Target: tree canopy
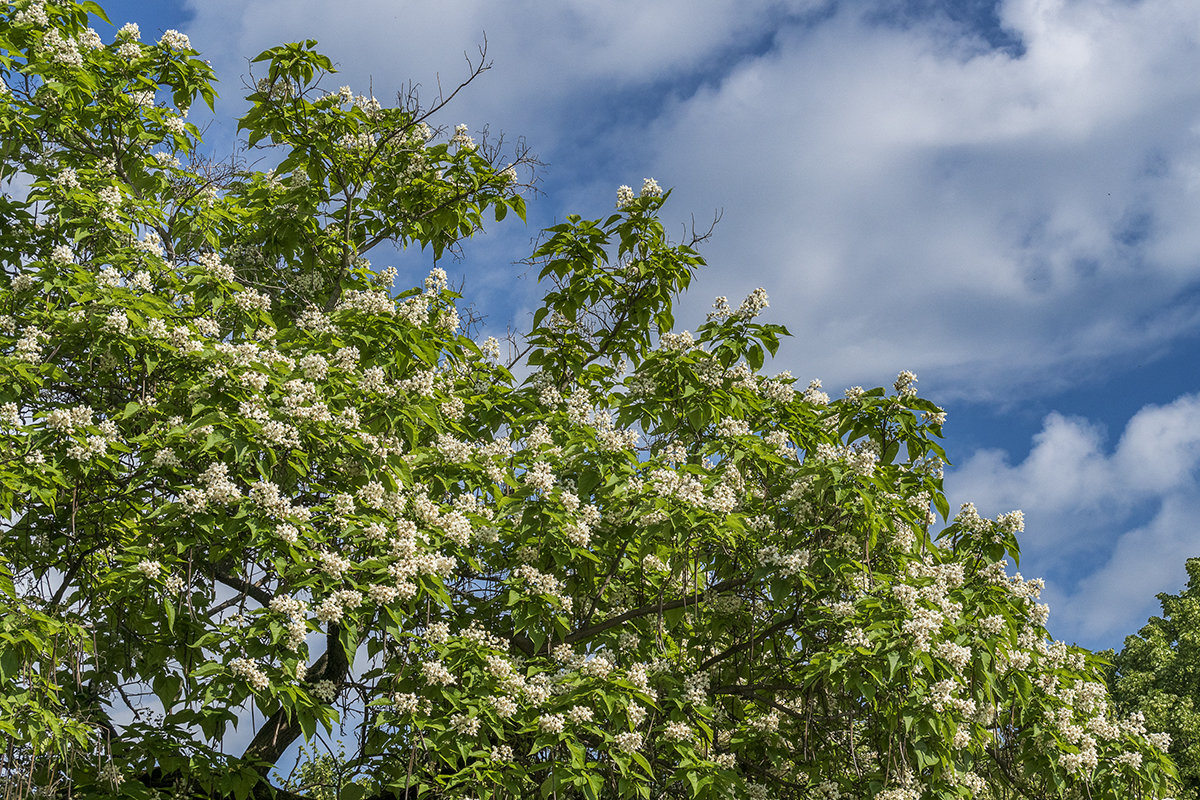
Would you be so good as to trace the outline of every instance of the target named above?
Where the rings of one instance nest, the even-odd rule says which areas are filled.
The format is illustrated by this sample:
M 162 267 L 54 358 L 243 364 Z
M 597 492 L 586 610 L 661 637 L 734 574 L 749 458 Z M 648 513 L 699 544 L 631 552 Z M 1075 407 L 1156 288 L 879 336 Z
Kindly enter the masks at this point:
M 87 25 L 105 15 L 94 3 L 21 1 L 0 14 L 0 176 L 8 187 L 0 206 L 0 538 L 2 542 L 0 688 L 1 774 L 8 796 L 161 797 L 745 798 L 1158 797 L 1170 790 L 1173 767 L 1139 716 L 1116 718 L 1095 655 L 1048 638 L 1039 584 L 1006 571 L 1018 558 L 1019 511 L 988 521 L 966 506 L 951 520 L 942 487 L 942 409 L 918 395 L 908 371 L 889 390 L 851 388 L 842 399 L 762 370 L 786 329 L 760 319 L 768 297 L 759 289 L 735 307 L 722 297 L 693 331 L 676 331 L 672 305 L 704 262 L 693 243 L 672 242 L 658 216 L 669 195 L 647 178 L 639 193 L 621 186 L 614 213 L 550 227 L 532 256 L 546 292 L 508 359 L 497 342 L 468 337 L 445 272 L 434 266 L 418 287 L 395 290 L 396 272 L 365 260 L 382 245 L 419 246 L 436 258 L 489 221 L 524 215 L 521 181 L 530 159 L 475 142 L 467 126 L 441 130 L 411 94 L 394 106 L 327 84 L 333 65 L 308 42 L 280 45 L 253 60 L 261 72 L 239 130 L 276 165 L 269 171 L 201 157 L 189 107 L 215 101 L 212 70 L 178 31 L 149 43 L 128 23 L 107 43 Z M 340 736 L 347 751 L 289 778 L 293 752 Z
M 1110 686 L 1115 704 L 1125 712 L 1142 714 L 1147 726 L 1163 734 L 1160 742 L 1169 751 L 1177 766 L 1182 787 L 1179 797 L 1183 800 L 1200 796 L 1200 679 L 1200 558 L 1191 558 L 1185 562 L 1189 580 L 1181 595 L 1158 594 L 1163 616 L 1153 616 L 1137 634 L 1126 637 L 1123 648 L 1113 659 Z

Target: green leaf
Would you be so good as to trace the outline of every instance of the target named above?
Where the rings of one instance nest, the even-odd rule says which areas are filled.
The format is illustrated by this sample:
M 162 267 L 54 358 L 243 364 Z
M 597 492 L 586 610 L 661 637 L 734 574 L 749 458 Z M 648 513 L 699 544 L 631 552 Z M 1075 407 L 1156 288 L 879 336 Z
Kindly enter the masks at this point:
M 584 776 L 586 780 L 582 787 L 586 800 L 599 800 L 603 786 L 604 780 L 602 776 L 593 771 L 587 771 Z
M 305 742 L 311 741 L 315 735 L 316 727 L 316 718 L 311 710 L 305 707 L 297 707 L 295 712 L 297 720 L 301 728 L 302 734 Z

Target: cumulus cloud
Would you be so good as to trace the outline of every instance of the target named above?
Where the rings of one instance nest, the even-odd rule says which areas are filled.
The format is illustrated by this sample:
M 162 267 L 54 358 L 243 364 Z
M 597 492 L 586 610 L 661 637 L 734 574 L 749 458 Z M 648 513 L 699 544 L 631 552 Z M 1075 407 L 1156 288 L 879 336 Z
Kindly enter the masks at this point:
M 1183 395 L 1170 404 L 1145 406 L 1129 420 L 1115 445 L 1109 449 L 1104 431 L 1086 420 L 1050 413 L 1023 460 L 1013 464 L 1008 453 L 997 450 L 981 450 L 947 476 L 948 493 L 954 502 L 973 501 L 982 513 L 992 516 L 1020 507 L 1027 516 L 1021 570 L 1050 578 L 1046 594 L 1054 610 L 1051 627 L 1059 636 L 1095 646 L 1118 646 L 1123 635 L 1134 632 L 1156 609 L 1155 593 L 1176 590 L 1185 581 L 1184 559 L 1200 554 L 1200 534 L 1195 522 L 1200 506 L 1200 395 Z
M 797 337 L 784 357 L 833 383 L 883 382 L 898 367 L 912 367 L 951 393 L 991 398 L 1016 388 L 1049 391 L 1081 378 L 1095 361 L 1137 355 L 1196 327 L 1200 314 L 1185 293 L 1200 279 L 1200 240 L 1196 238 L 1199 93 L 1190 75 L 1200 64 L 1195 39 L 1200 13 L 1193 3 L 1012 3 L 1003 6 L 1003 20 L 1025 45 L 1021 56 L 994 50 L 942 26 L 879 27 L 848 7 L 820 26 L 786 31 L 771 52 L 738 64 L 724 80 L 676 104 L 656 121 L 646 139 L 660 147 L 653 160 L 657 174 L 681 178 L 680 200 L 689 207 L 725 206 L 725 226 L 708 252 L 717 268 L 696 290 L 730 280 L 722 269 L 767 286 Z
M 280 41 L 317 37 L 343 71 L 336 79 L 387 96 L 410 78 L 421 82 L 427 97 L 466 74 L 463 53 L 473 54 L 485 35 L 496 68 L 454 104 L 453 118 L 524 136 L 549 163 L 552 195 L 534 202 L 534 222 L 552 221 L 569 212 L 606 214 L 614 187 L 650 175 L 678 189 L 667 212 L 680 222 L 724 208 L 724 220 L 705 250 L 711 265 L 685 301 L 680 321 L 702 316 L 711 296 L 745 294 L 760 284 L 772 292 L 774 315 L 798 334 L 782 351 L 783 366 L 832 386 L 882 383 L 899 368 L 915 368 L 942 397 L 996 398 L 1016 390 L 1048 393 L 1087 376 L 1093 364 L 1143 357 L 1200 326 L 1195 294 L 1200 272 L 1200 84 L 1200 7 L 1189 0 L 1067 2 L 1063 0 L 1009 0 L 995 6 L 1000 27 L 1019 47 L 993 48 L 979 30 L 932 11 L 889 23 L 879 11 L 889 4 L 767 0 L 694 4 L 683 2 L 456 3 L 453 9 L 425 3 L 358 0 L 334 5 L 308 0 L 193 1 L 192 39 L 206 48 L 231 95 L 248 56 Z M 521 257 L 527 236 L 501 246 L 504 262 Z
M 554 147 L 557 142 L 573 139 L 583 118 L 573 110 L 595 105 L 599 97 L 712 69 L 711 63 L 760 39 L 779 21 L 804 13 L 816 0 L 721 0 L 705 4 L 702 14 L 687 0 L 647 3 L 630 0 L 596 3 L 579 0 L 551 3 L 522 0 L 504 4 L 467 0 L 449 6 L 404 0 L 350 0 L 336 4 L 310 0 L 209 0 L 188 3 L 194 18 L 188 29 L 194 40 L 205 42 L 206 52 L 226 82 L 246 70 L 245 58 L 280 42 L 315 38 L 356 88 L 370 82 L 381 99 L 410 80 L 421 83 L 428 98 L 466 75 L 464 55 L 474 59 L 485 42 L 488 56 L 499 67 L 482 85 L 456 102 L 456 111 L 475 120 L 537 136 L 539 147 Z
M 1136 633 L 1149 617 L 1161 613 L 1155 595 L 1161 592 L 1178 593 L 1186 582 L 1185 560 L 1200 555 L 1200 541 L 1197 536 L 1196 520 L 1200 514 L 1200 499 L 1192 493 L 1168 495 L 1163 499 L 1161 510 L 1146 524 L 1120 535 L 1110 558 L 1101 568 L 1083 578 L 1072 592 L 1055 589 L 1046 594 L 1052 607 L 1052 627 L 1071 632 L 1074 639 L 1099 646 L 1120 648 L 1124 636 Z

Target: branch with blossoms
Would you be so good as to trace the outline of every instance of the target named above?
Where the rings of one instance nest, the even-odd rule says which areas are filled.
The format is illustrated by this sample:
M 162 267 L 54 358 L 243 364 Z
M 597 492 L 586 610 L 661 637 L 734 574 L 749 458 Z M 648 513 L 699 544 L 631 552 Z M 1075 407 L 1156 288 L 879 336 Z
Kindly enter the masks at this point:
M 0 205 L 0 429 L 0 643 L 0 730 L 13 741 L 0 760 L 15 795 L 138 797 L 168 789 L 180 796 L 234 798 L 512 797 L 832 800 L 1002 793 L 1033 798 L 1051 784 L 1071 799 L 1162 795 L 1173 783 L 1163 738 L 1111 706 L 1097 657 L 1048 638 L 1041 583 L 1007 573 L 1023 520 L 1017 513 L 986 520 L 966 506 L 952 521 L 942 487 L 941 409 L 916 393 L 914 374 L 832 401 L 819 382 L 763 372 L 787 328 L 766 320 L 768 293 L 758 288 L 737 305 L 721 297 L 693 332 L 676 330 L 674 302 L 705 262 L 691 242 L 670 242 L 659 215 L 670 194 L 652 179 L 617 191 L 617 208 L 598 220 L 574 215 L 547 231 L 532 255 L 546 292 L 507 367 L 495 340 L 471 341 L 449 276 L 438 267 L 398 292 L 398 271 L 365 260 L 383 241 L 442 253 L 526 205 L 517 169 L 536 166 L 520 141 L 513 156 L 467 126 L 431 127 L 412 90 L 394 109 L 348 87 L 321 89 L 333 63 L 307 41 L 264 51 L 241 126 L 247 148 L 276 147 L 275 168 L 201 160 L 190 106 L 214 99 L 211 70 L 177 31 L 151 44 L 129 23 L 109 43 L 88 27 L 96 5 L 21 0 L 0 10 L 0 43 L 12 92 L 0 100 L 0 174 L 28 176 L 29 192 Z M 352 743 L 350 753 L 311 753 L 313 743 L 338 736 Z M 281 762 L 296 742 L 305 746 L 293 770 Z

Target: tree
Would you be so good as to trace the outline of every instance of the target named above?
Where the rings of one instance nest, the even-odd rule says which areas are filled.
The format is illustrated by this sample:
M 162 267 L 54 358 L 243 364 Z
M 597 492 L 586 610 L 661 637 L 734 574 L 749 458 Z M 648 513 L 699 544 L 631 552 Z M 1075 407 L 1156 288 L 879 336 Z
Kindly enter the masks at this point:
M 1200 710 L 1196 707 L 1200 694 L 1200 558 L 1189 558 L 1186 563 L 1189 580 L 1181 595 L 1157 594 L 1163 612 L 1161 617 L 1153 616 L 1137 634 L 1126 637 L 1123 649 L 1113 657 L 1110 685 L 1115 704 L 1126 713 L 1136 713 L 1143 716 L 1148 727 L 1161 732 L 1159 746 L 1169 751 L 1178 767 L 1182 787 L 1179 798 L 1196 798 L 1200 792 Z
M 1005 573 L 1018 551 L 1019 513 L 984 521 L 967 506 L 935 536 L 936 514 L 949 515 L 941 486 L 943 413 L 902 372 L 893 391 L 851 389 L 843 400 L 760 371 L 786 329 L 756 320 L 768 301 L 760 289 L 734 309 L 721 297 L 695 334 L 674 331 L 673 302 L 704 262 L 693 245 L 670 242 L 657 215 L 668 196 L 648 179 L 639 195 L 621 186 L 616 213 L 550 227 L 533 257 L 548 288 L 515 357 L 530 377 L 517 380 L 493 339 L 478 344 L 461 332 L 456 294 L 436 267 L 419 287 L 393 293 L 394 270 L 374 271 L 364 257 L 384 241 L 441 253 L 491 219 L 525 212 L 516 177 L 528 158 L 505 162 L 461 127 L 443 136 L 409 95 L 396 108 L 321 85 L 333 67 L 309 42 L 277 46 L 254 60 L 265 68 L 241 125 L 250 145 L 277 148 L 272 172 L 204 162 L 185 112 L 197 98 L 212 105 L 211 71 L 177 31 L 147 45 L 129 24 L 108 44 L 86 26 L 97 5 L 23 0 L 0 16 L 4 201 L 0 316 L 0 500 L 4 562 L 0 714 L 6 794 L 102 797 L 588 797 L 1154 797 L 1169 789 L 1173 768 L 1136 720 L 1114 719 L 1094 655 L 1047 639 L 1038 583 Z M 314 756 L 289 779 L 288 748 L 338 735 L 351 746 L 345 757 Z

